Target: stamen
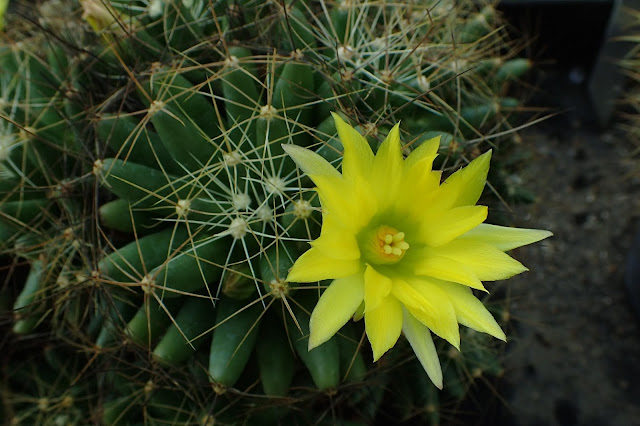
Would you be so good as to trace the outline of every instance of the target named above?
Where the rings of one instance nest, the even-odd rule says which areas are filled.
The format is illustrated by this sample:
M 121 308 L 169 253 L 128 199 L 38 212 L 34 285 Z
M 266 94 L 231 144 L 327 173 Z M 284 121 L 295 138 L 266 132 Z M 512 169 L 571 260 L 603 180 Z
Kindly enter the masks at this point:
M 366 245 L 372 249 L 369 256 L 365 256 L 374 264 L 385 264 L 398 262 L 404 255 L 406 251 L 411 246 L 404 240 L 405 236 L 405 232 L 400 232 L 396 229 L 386 225 L 381 225 L 371 235 L 370 245 Z

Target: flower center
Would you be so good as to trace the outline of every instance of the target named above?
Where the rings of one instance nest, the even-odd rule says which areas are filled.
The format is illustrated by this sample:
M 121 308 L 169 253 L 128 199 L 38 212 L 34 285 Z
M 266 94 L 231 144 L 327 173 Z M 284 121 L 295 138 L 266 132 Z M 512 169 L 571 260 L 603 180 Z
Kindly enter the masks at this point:
M 398 262 L 409 248 L 409 244 L 405 240 L 405 233 L 386 225 L 382 225 L 377 228 L 371 233 L 366 245 L 365 251 L 365 255 L 368 261 L 374 264 L 388 264 Z

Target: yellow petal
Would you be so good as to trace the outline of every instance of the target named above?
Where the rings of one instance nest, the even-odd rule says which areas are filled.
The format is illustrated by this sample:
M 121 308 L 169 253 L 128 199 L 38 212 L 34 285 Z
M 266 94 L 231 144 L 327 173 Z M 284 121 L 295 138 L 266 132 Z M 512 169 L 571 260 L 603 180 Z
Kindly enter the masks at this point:
M 491 314 L 482 303 L 482 302 L 475 297 L 469 288 L 459 284 L 441 281 L 435 282 L 435 284 L 448 294 L 455 311 L 458 322 L 477 331 L 489 334 L 501 340 L 506 341 L 506 337 L 503 331 Z
M 320 183 L 316 182 L 318 194 L 321 204 L 323 213 L 329 213 L 336 217 L 336 220 L 342 221 L 346 219 L 344 226 L 348 227 L 351 221 L 350 219 L 353 215 L 353 205 L 350 203 L 351 195 L 349 188 L 345 188 L 344 180 L 333 180 L 322 176 Z
M 438 209 L 438 206 L 434 204 L 433 199 L 438 193 L 441 175 L 440 171 L 430 171 L 428 167 L 422 167 L 419 163 L 409 170 L 406 170 L 400 186 L 403 190 L 398 192 L 395 203 L 397 211 L 406 216 L 409 221 L 423 221 L 426 212 L 434 212 L 437 216 L 437 212 L 441 212 L 445 209 Z
M 506 279 L 528 270 L 526 267 L 505 253 L 491 245 L 476 241 L 467 239 L 458 239 L 437 248 L 438 254 L 461 264 L 468 268 L 481 281 L 489 280 L 490 281 Z M 436 277 L 448 281 L 461 282 L 455 280 Z
M 404 162 L 404 169 L 402 181 L 400 186 L 403 190 L 399 192 L 396 202 L 397 210 L 405 213 L 409 220 L 421 221 L 425 213 L 431 211 L 436 207 L 432 201 L 434 196 L 437 195 L 441 179 L 441 171 L 432 171 L 433 161 L 436 157 L 440 140 L 439 136 L 422 143 L 419 147 L 414 150 Z
M 373 155 L 367 142 L 359 133 L 342 121 L 338 116 L 334 116 L 338 128 L 345 147 L 345 156 L 343 162 L 343 170 L 350 169 L 356 172 L 346 174 L 347 180 L 329 163 L 316 153 L 304 148 L 289 144 L 283 145 L 283 149 L 291 156 L 298 165 L 316 184 L 323 207 L 333 213 L 343 221 L 346 227 L 356 230 L 365 224 L 369 217 L 362 212 L 376 212 L 375 190 L 373 191 L 369 177 Z M 338 119 L 342 124 L 338 126 Z M 350 162 L 356 164 L 350 166 Z
M 369 182 L 358 179 L 354 181 L 337 180 L 323 177 L 326 183 L 321 185 L 316 182 L 318 186 L 318 192 L 322 206 L 323 212 L 328 212 L 346 229 L 355 234 L 368 223 L 371 218 L 378 212 L 378 205 L 374 195 L 374 191 Z
M 362 212 L 376 212 L 375 198 L 367 181 L 356 180 L 347 182 L 333 166 L 317 154 L 307 149 L 295 145 L 283 144 L 283 148 L 294 160 L 302 170 L 306 174 L 313 180 L 317 187 L 323 208 L 331 212 L 344 223 L 346 228 L 357 230 L 368 220 L 368 216 Z
M 415 275 L 426 276 L 459 283 L 477 289 L 486 291 L 481 281 L 471 268 L 466 265 L 461 261 L 456 260 L 434 254 L 439 252 L 441 248 L 431 251 L 426 251 L 422 258 L 415 268 Z
M 447 294 L 434 284 L 425 280 L 412 280 L 410 283 L 402 280 L 395 280 L 392 290 L 392 294 L 405 305 L 406 309 L 417 319 L 439 336 L 458 348 L 460 340 L 458 323 L 456 317 L 455 311 Z
M 358 260 L 344 260 L 331 258 L 323 254 L 317 249 L 312 247 L 298 258 L 291 269 L 286 280 L 290 282 L 313 282 L 328 279 L 342 278 L 350 276 L 359 272 L 361 267 Z
M 421 364 L 431 380 L 437 388 L 442 389 L 442 371 L 434 343 L 428 328 L 419 321 L 404 309 L 403 314 L 403 329 L 404 334 Z
M 363 300 L 364 290 L 363 274 L 356 274 L 351 276 L 334 280 L 321 296 L 311 315 L 310 322 L 309 350 L 313 349 L 328 340 L 352 317 Z
M 431 169 L 433 161 L 437 156 L 439 144 L 440 144 L 441 136 L 437 136 L 435 137 L 423 142 L 422 144 L 412 151 L 405 161 L 404 166 L 406 170 L 413 168 L 415 165 L 420 164 L 426 171 Z
M 360 229 L 368 224 L 371 218 L 377 214 L 379 210 L 379 204 L 376 198 L 377 189 L 372 184 L 371 180 L 356 179 L 350 184 L 352 185 L 349 190 L 342 189 L 345 193 L 349 193 L 351 204 L 354 212 L 351 219 L 353 226 L 352 231 L 356 232 Z
M 485 185 L 491 157 L 491 150 L 475 159 L 465 167 L 452 174 L 440 187 L 441 192 L 438 198 L 437 203 L 442 206 L 448 208 L 470 205 L 474 205 L 480 197 Z
M 353 128 L 345 122 L 336 114 L 332 113 L 338 134 L 344 148 L 342 167 L 342 174 L 348 179 L 352 179 L 357 176 L 368 178 L 369 176 L 373 159 L 373 153 L 366 139 Z
M 282 144 L 284 150 L 296 163 L 302 170 L 306 174 L 314 181 L 318 188 L 318 192 L 328 205 L 342 205 L 346 199 L 350 199 L 344 191 L 344 182 L 340 173 L 329 163 L 319 155 L 305 148 L 289 144 Z
M 374 362 L 378 360 L 385 352 L 395 345 L 401 333 L 402 327 L 402 306 L 398 300 L 392 296 L 389 296 L 382 300 L 378 307 L 374 310 L 365 312 L 365 327 L 367 335 L 372 347 Z
M 399 183 L 402 177 L 403 168 L 403 164 L 399 133 L 399 124 L 396 124 L 380 146 L 373 161 L 373 169 L 375 172 L 373 176 L 377 197 L 381 204 L 386 204 L 393 203 L 396 193 L 399 187 Z
M 519 247 L 537 242 L 553 235 L 551 232 L 543 230 L 505 227 L 487 224 L 482 224 L 477 227 L 462 235 L 461 238 L 482 242 L 489 244 L 502 251 L 507 251 Z
M 302 170 L 306 174 L 310 176 L 328 176 L 336 178 L 341 178 L 340 173 L 329 163 L 321 156 L 305 148 L 290 144 L 282 144 L 283 149 L 294 161 Z
M 364 288 L 365 313 L 374 310 L 379 306 L 383 299 L 387 297 L 391 291 L 392 283 L 391 279 L 379 273 L 369 265 L 367 265 L 364 274 Z
M 364 300 L 363 300 L 356 310 L 353 316 L 353 321 L 360 321 L 364 316 L 365 305 Z
M 319 250 L 325 256 L 336 259 L 355 260 L 360 258 L 360 251 L 356 239 L 354 235 L 340 228 L 328 226 L 327 222 L 323 224 L 321 235 L 319 238 L 311 242 L 311 246 Z
M 463 206 L 446 211 L 435 218 L 425 219 L 421 232 L 421 240 L 430 246 L 435 247 L 445 244 L 466 233 L 480 224 L 487 218 L 487 207 L 483 206 Z
M 399 124 L 396 124 L 391 130 L 380 146 L 374 158 L 374 166 L 376 171 L 387 172 L 393 172 L 400 173 L 402 166 L 402 156 L 399 129 Z

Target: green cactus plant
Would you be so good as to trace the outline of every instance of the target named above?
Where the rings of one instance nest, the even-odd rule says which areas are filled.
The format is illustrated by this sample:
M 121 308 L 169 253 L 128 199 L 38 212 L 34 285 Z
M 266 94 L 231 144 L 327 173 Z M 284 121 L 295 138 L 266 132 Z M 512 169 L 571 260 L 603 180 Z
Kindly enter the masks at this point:
M 95 414 L 99 405 L 99 396 L 96 379 L 86 367 L 89 360 L 86 356 L 67 345 L 59 343 L 49 343 L 42 347 L 43 340 L 38 342 L 27 343 L 29 350 L 24 353 L 6 353 L 13 362 L 11 369 L 3 369 L 1 374 L 3 386 L 0 392 L 4 416 L 0 417 L 4 424 L 36 424 L 49 425 L 89 423 L 96 420 Z
M 506 38 L 493 7 L 479 9 L 470 4 L 408 2 L 406 8 L 360 2 L 218 2 L 155 0 L 140 3 L 82 1 L 84 17 L 96 34 L 84 34 L 85 53 L 65 62 L 63 53 L 42 54 L 5 48 L 1 58 L 14 73 L 1 76 L 3 132 L 0 166 L 9 177 L 0 179 L 1 236 L 7 253 L 29 259 L 31 271 L 15 312 L 33 309 L 35 322 L 24 333 L 45 322 L 57 337 L 80 343 L 116 373 L 96 381 L 109 396 L 100 400 L 100 421 L 106 424 L 138 422 L 188 424 L 206 421 L 276 423 L 279 417 L 298 423 L 317 418 L 322 422 L 372 421 L 382 406 L 387 386 L 393 386 L 393 361 L 370 367 L 361 323 L 354 323 L 319 348 L 307 351 L 309 315 L 320 295 L 316 285 L 293 285 L 284 281 L 290 266 L 320 232 L 320 203 L 309 179 L 297 170 L 280 145 L 292 144 L 310 147 L 329 161 L 340 164 L 342 148 L 328 112 L 337 111 L 358 126 L 373 146 L 382 141 L 393 123 L 402 118 L 408 152 L 435 133 L 444 134 L 446 166 L 454 169 L 470 151 L 465 141 L 508 128 L 506 114 L 518 108 L 518 102 L 505 96 L 509 84 L 531 67 L 531 63 L 500 54 Z M 463 397 L 478 362 L 493 375 L 496 357 L 469 349 L 462 360 L 452 361 L 452 389 L 439 399 Z M 406 411 L 436 425 L 440 402 L 428 382 L 417 383 Z M 71 100 L 83 99 L 90 85 L 98 87 L 87 110 Z M 20 252 L 14 243 L 26 238 L 36 241 Z M 407 370 L 420 365 L 404 353 Z M 35 226 L 49 230 L 33 237 Z M 28 74 L 26 82 L 15 75 Z

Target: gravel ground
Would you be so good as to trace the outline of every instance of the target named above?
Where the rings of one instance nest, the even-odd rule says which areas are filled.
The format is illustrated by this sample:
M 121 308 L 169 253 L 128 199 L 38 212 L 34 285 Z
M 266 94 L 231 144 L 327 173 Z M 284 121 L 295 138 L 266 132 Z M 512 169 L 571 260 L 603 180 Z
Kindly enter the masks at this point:
M 510 280 L 507 285 L 513 323 L 507 334 L 510 340 L 507 351 L 503 396 L 506 401 L 506 416 L 502 424 L 520 426 L 549 425 L 640 426 L 640 323 L 629 302 L 623 279 L 626 256 L 634 236 L 640 229 L 640 158 L 631 159 L 632 146 L 610 134 L 580 127 L 575 120 L 571 126 L 565 118 L 538 127 L 523 134 L 522 148 L 530 154 L 530 159 L 520 174 L 529 189 L 538 196 L 538 202 L 532 205 L 514 207 L 515 226 L 551 229 L 556 236 L 544 242 L 520 249 L 514 255 L 532 270 Z

